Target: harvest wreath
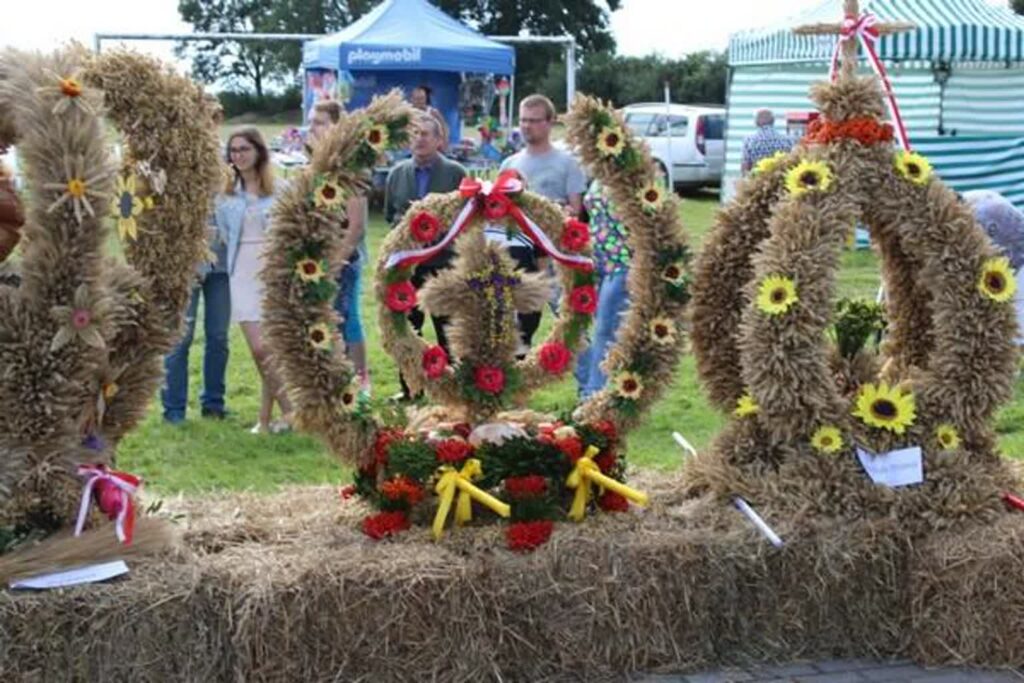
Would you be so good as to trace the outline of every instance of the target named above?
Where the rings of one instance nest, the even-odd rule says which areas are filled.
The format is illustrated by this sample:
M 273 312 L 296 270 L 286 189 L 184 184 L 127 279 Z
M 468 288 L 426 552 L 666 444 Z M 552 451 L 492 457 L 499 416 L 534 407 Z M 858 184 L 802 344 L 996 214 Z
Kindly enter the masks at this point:
M 582 519 L 593 504 L 607 510 L 626 510 L 629 500 L 643 504 L 647 497 L 619 482 L 624 469 L 621 438 L 669 381 L 683 342 L 681 314 L 688 297 L 686 270 L 688 254 L 678 222 L 677 202 L 657 184 L 650 158 L 618 117 L 594 100 L 579 98 L 569 116 L 570 141 L 610 191 L 630 230 L 634 272 L 630 277 L 631 307 L 615 348 L 609 353 L 610 387 L 561 420 L 522 409 L 527 393 L 568 373 L 597 304 L 587 225 L 566 218 L 556 205 L 526 189 L 520 176 L 503 172 L 493 184 L 468 178 L 458 191 L 417 201 L 385 240 L 378 262 L 376 282 L 384 347 L 396 360 L 413 392 L 423 388 L 434 403 L 402 427 L 383 425 L 358 397 L 350 364 L 338 353 L 326 294 L 310 295 L 339 264 L 333 251 L 347 225 L 340 212 L 333 223 L 316 218 L 312 178 L 324 174 L 343 198 L 366 183 L 351 155 L 374 126 L 392 127 L 409 113 L 391 97 L 340 121 L 314 156 L 312 169 L 278 206 L 268 254 L 266 312 L 268 338 L 297 405 L 298 424 L 322 435 L 338 457 L 357 466 L 356 483 L 343 494 L 360 493 L 383 512 L 366 519 L 363 530 L 374 539 L 389 536 L 422 518 L 428 492 L 437 493 L 437 506 L 432 515 L 435 538 L 440 538 L 450 509 L 459 524 L 472 518 L 472 501 L 514 521 L 508 531 L 509 546 L 528 551 L 548 538 L 554 518 Z M 515 312 L 538 310 L 549 300 L 546 275 L 518 271 L 509 255 L 486 234 L 526 239 L 554 261 L 561 278 L 561 313 L 546 340 L 519 358 Z M 405 315 L 417 303 L 430 313 L 449 314 L 452 356 L 413 333 Z M 457 255 L 453 266 L 429 280 L 417 293 L 410 282 L 413 267 L 452 247 Z M 319 262 L 314 279 L 304 275 L 306 261 Z M 316 254 L 308 253 L 310 244 L 321 244 Z

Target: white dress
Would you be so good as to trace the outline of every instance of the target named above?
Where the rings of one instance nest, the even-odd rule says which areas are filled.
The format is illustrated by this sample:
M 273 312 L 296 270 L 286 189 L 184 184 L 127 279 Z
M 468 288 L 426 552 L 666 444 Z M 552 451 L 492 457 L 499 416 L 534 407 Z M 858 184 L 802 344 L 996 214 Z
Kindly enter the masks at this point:
M 258 275 L 263 265 L 262 255 L 265 239 L 265 231 L 268 225 L 267 215 L 260 207 L 255 196 L 246 194 L 246 207 L 234 269 L 230 276 L 231 316 L 233 322 L 260 322 L 264 286 Z

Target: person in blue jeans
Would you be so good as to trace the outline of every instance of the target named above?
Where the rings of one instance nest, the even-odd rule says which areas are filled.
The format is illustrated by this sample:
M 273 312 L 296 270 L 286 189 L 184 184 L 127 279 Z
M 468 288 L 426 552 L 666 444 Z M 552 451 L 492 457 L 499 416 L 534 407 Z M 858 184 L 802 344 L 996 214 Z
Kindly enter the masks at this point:
M 194 334 L 200 297 L 204 304 L 204 329 L 205 341 L 203 367 L 204 388 L 200 398 L 202 416 L 222 420 L 225 416 L 226 369 L 229 355 L 228 334 L 231 310 L 229 279 L 227 268 L 227 245 L 218 238 L 211 210 L 210 239 L 209 248 L 216 258 L 200 268 L 198 284 L 194 287 L 186 316 L 186 332 L 181 341 L 165 358 L 165 382 L 161 392 L 164 419 L 170 423 L 181 423 L 185 418 L 188 399 L 188 357 Z M 223 111 L 213 95 L 208 96 L 214 109 L 214 125 L 218 127 L 223 120 Z
M 603 388 L 607 380 L 601 365 L 629 306 L 629 294 L 627 286 L 630 259 L 631 255 L 627 242 L 628 233 L 618 216 L 607 193 L 599 181 L 594 180 L 583 196 L 583 205 L 590 219 L 590 231 L 594 250 L 595 272 L 599 276 L 598 303 L 591 343 L 579 356 L 575 374 L 581 399 L 586 399 Z

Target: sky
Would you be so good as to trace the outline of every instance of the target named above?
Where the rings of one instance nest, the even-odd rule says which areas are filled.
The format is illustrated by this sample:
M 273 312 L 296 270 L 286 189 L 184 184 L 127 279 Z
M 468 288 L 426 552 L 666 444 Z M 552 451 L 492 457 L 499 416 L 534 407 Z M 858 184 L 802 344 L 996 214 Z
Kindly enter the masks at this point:
M 611 25 L 621 54 L 639 56 L 657 52 L 667 57 L 678 57 L 697 50 L 725 50 L 730 32 L 768 25 L 818 4 L 821 0 L 714 0 L 708 3 L 679 0 L 623 0 L 621 9 L 612 14 Z M 144 4 L 133 0 L 3 0 L 5 6 L 3 20 L 0 24 L 0 46 L 11 46 L 24 49 L 47 49 L 73 38 L 91 46 L 94 33 L 172 33 L 189 32 L 190 27 L 179 19 L 176 0 L 148 0 Z M 133 48 L 171 58 L 171 43 L 134 42 Z M 991 4 L 1005 6 L 1008 0 L 985 0 Z

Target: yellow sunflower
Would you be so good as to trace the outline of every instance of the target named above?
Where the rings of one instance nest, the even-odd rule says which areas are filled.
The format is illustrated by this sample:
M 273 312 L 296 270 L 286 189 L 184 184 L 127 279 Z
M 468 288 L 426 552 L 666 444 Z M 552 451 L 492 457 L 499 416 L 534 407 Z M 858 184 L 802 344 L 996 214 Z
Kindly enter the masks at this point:
M 901 389 L 897 386 L 891 386 L 885 382 L 877 384 L 864 384 L 858 394 L 853 415 L 859 418 L 868 426 L 891 431 L 897 434 L 903 434 L 907 427 L 913 424 L 916 416 L 915 400 L 912 393 Z
M 344 200 L 344 196 L 342 188 L 335 182 L 331 179 L 326 177 L 320 179 L 314 190 L 314 203 L 317 208 L 333 208 L 341 204 Z
M 1007 257 L 994 257 L 986 260 L 983 265 L 981 275 L 978 282 L 978 289 L 985 296 L 999 303 L 1009 301 L 1013 297 L 1016 287 L 1016 282 Z
M 815 449 L 824 453 L 832 454 L 837 452 L 843 448 L 843 439 L 840 430 L 836 427 L 832 425 L 824 425 L 815 431 L 811 438 L 811 444 Z
M 827 191 L 831 185 L 833 180 L 832 173 L 826 162 L 803 160 L 787 172 L 785 178 L 785 184 L 787 189 L 795 198 L 809 192 Z
M 923 185 L 929 181 L 932 175 L 932 167 L 926 158 L 919 154 L 912 152 L 901 150 L 896 153 L 894 161 L 897 172 L 906 179 L 916 184 Z
M 779 275 L 770 275 L 763 279 L 759 287 L 756 302 L 758 309 L 769 315 L 780 315 L 786 313 L 792 305 L 799 301 L 796 286 L 792 279 Z
M 359 406 L 359 387 L 356 382 L 352 382 L 342 390 L 340 398 L 343 410 L 348 413 L 355 413 Z
M 669 318 L 663 316 L 652 319 L 649 324 L 649 329 L 652 337 L 657 344 L 666 345 L 672 344 L 675 340 L 676 327 L 674 322 Z
M 646 212 L 654 213 L 660 208 L 664 201 L 664 190 L 656 184 L 652 183 L 640 189 L 636 195 L 640 202 L 641 208 Z
M 308 342 L 316 349 L 321 350 L 330 350 L 332 343 L 332 335 L 330 326 L 326 323 L 321 322 L 315 324 L 310 327 L 307 333 Z
M 935 433 L 936 439 L 943 450 L 949 451 L 956 450 L 961 445 L 961 438 L 956 428 L 952 425 L 948 423 L 944 423 L 937 426 Z
M 387 147 L 389 140 L 389 135 L 387 127 L 381 124 L 373 124 L 367 131 L 365 135 L 366 142 L 377 152 L 383 152 Z
M 754 174 L 760 174 L 769 173 L 780 165 L 787 157 L 788 153 L 784 151 L 779 151 L 774 154 L 758 161 L 753 170 Z
M 661 279 L 673 285 L 681 285 L 686 281 L 685 265 L 682 261 L 677 261 L 667 265 L 662 271 Z
M 144 200 L 137 196 L 137 183 L 134 173 L 127 176 L 117 175 L 115 183 L 115 198 L 112 204 L 112 212 L 117 221 L 117 227 L 119 236 L 122 241 L 129 239 L 133 241 L 138 239 L 138 228 L 136 219 L 146 208 Z
M 745 417 L 757 414 L 760 410 L 759 406 L 749 392 L 746 392 L 737 399 L 736 406 L 733 412 L 734 416 L 739 417 Z
M 616 394 L 624 399 L 635 400 L 639 398 L 643 390 L 643 384 L 639 375 L 629 371 L 623 371 L 618 374 L 615 379 Z
M 295 272 L 301 281 L 309 283 L 319 282 L 324 277 L 324 270 L 320 261 L 306 257 L 297 261 L 295 265 Z
M 622 152 L 625 146 L 625 141 L 622 130 L 617 126 L 606 126 L 599 132 L 596 142 L 596 146 L 599 151 L 606 156 L 617 156 Z

